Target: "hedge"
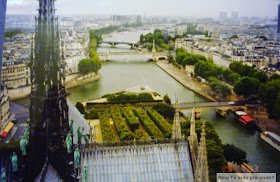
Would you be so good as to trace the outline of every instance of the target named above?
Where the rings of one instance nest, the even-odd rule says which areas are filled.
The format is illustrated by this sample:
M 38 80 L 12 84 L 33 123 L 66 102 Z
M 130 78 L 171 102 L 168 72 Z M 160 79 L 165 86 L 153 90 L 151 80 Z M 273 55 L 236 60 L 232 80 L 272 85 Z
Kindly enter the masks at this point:
M 162 132 L 165 136 L 165 137 L 169 137 L 169 139 L 172 135 L 172 129 L 171 125 L 167 122 L 163 116 L 162 116 L 156 111 L 152 109 L 148 109 L 147 112 L 148 116 L 152 119 L 157 126 Z
M 146 131 L 144 130 L 136 129 L 138 130 L 135 130 L 134 136 L 136 140 L 145 141 L 149 140 L 150 138 L 150 137 Z
M 138 117 L 143 125 L 145 129 L 150 136 L 154 136 L 155 139 L 164 139 L 164 135 L 162 133 L 155 124 L 146 113 L 143 109 L 135 109 L 134 107 L 133 111 L 136 116 L 138 116 Z
M 106 111 L 106 109 L 104 108 L 94 108 L 92 109 L 91 109 L 87 112 L 85 112 L 85 119 L 98 119 L 99 117 L 99 113 Z
M 122 114 L 126 120 L 127 120 L 128 124 L 129 125 L 131 130 L 134 131 L 139 128 L 139 121 L 138 119 L 134 114 L 131 108 L 126 107 L 122 109 Z
M 119 136 L 121 136 L 122 133 L 127 132 L 128 132 L 128 129 L 122 116 L 119 110 L 120 109 L 114 108 L 112 109 L 111 110 L 111 115 L 117 130 Z
M 104 113 L 100 113 L 99 116 L 100 123 L 103 140 L 103 143 L 112 143 L 116 142 L 116 138 L 114 132 L 110 123 L 109 117 L 109 113 L 107 112 L 102 112 Z

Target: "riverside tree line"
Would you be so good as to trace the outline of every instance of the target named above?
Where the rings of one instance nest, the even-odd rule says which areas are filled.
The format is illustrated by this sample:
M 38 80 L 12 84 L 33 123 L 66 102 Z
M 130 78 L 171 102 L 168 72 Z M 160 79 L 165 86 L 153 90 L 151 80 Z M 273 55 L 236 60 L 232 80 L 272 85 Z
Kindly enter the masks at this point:
M 180 48 L 176 50 L 176 60 L 173 60 L 173 64 L 179 67 L 189 65 L 194 65 L 194 75 L 195 77 L 199 76 L 205 78 L 208 82 L 209 86 L 223 97 L 226 97 L 232 94 L 230 86 L 233 86 L 233 91 L 238 95 L 247 98 L 253 95 L 259 96 L 262 103 L 266 107 L 269 114 L 271 118 L 280 119 L 280 74 L 274 74 L 270 76 L 267 75 L 266 72 L 257 70 L 253 65 L 253 67 L 245 65 L 240 62 L 234 62 L 230 64 L 229 68 L 223 68 L 218 66 L 214 64 L 212 60 L 207 60 L 205 56 L 191 54 L 187 52 L 184 48 Z

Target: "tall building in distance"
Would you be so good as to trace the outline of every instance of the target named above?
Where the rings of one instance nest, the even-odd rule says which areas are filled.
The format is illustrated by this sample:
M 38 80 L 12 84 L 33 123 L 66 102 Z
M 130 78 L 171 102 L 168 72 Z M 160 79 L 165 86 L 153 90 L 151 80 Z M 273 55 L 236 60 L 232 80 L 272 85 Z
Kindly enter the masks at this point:
M 280 3 L 278 6 L 278 14 L 277 27 L 277 34 L 280 34 Z
M 237 11 L 233 11 L 232 14 L 232 18 L 234 19 L 238 19 L 239 17 L 238 12 Z
M 137 15 L 136 18 L 136 22 L 137 24 L 141 24 L 142 23 L 141 16 L 142 15 Z
M 227 17 L 227 12 L 223 11 L 219 12 L 219 19 L 222 20 L 226 19 Z
M 2 58 L 3 46 L 4 38 L 5 24 L 6 10 L 7 4 L 7 0 L 0 0 L 0 92 L 1 90 L 1 78 L 2 62 Z

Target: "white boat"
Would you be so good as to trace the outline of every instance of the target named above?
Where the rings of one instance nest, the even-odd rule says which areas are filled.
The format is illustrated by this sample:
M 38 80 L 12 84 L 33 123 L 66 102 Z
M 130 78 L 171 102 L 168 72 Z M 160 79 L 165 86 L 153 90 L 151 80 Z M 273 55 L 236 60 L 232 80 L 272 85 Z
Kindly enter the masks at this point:
M 236 111 L 236 114 L 239 116 L 246 115 L 248 114 L 242 111 Z
M 280 151 L 280 136 L 272 132 L 264 131 L 266 132 L 262 132 L 260 135 L 261 138 L 275 148 L 279 151 Z

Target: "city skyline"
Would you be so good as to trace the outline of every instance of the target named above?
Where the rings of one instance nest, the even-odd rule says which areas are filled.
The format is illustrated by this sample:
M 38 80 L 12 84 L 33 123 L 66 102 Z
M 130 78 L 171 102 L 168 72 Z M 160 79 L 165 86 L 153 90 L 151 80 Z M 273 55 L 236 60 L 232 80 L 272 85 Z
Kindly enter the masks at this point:
M 150 0 L 137 0 L 133 1 L 121 0 L 116 1 L 112 0 L 101 1 L 101 0 L 92 1 L 88 0 L 73 1 L 67 0 L 58 0 L 56 4 L 57 12 L 58 15 L 111 15 L 115 14 L 130 15 L 135 15 L 137 14 L 149 16 L 178 16 L 201 17 L 212 17 L 216 18 L 219 16 L 219 12 L 226 11 L 228 17 L 231 17 L 233 11 L 239 12 L 239 16 L 250 16 L 273 17 L 277 17 L 277 2 L 273 0 L 244 0 L 246 1 L 238 0 L 213 0 L 210 2 L 206 2 L 202 0 L 198 0 L 194 2 L 187 0 L 182 2 L 181 0 L 168 1 Z M 36 15 L 36 0 L 8 0 L 7 14 L 32 14 Z

